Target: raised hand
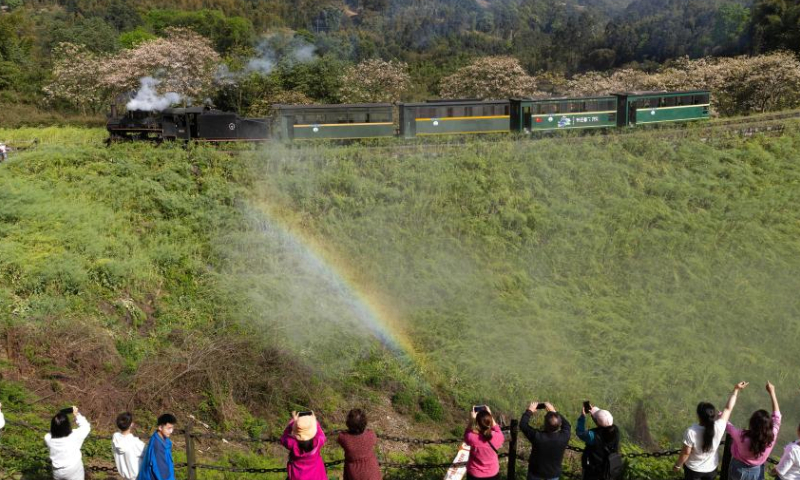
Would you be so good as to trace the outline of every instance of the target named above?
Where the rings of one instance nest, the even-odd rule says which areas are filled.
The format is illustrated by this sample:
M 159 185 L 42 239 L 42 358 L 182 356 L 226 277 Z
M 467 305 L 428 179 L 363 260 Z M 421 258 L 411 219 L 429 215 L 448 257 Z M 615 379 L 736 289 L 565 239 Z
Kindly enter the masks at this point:
M 735 385 L 734 390 L 739 391 L 740 391 L 746 388 L 749 384 L 749 382 L 741 381 Z
M 775 393 L 775 387 L 771 382 L 767 381 L 766 386 L 766 390 L 770 395 L 774 395 Z

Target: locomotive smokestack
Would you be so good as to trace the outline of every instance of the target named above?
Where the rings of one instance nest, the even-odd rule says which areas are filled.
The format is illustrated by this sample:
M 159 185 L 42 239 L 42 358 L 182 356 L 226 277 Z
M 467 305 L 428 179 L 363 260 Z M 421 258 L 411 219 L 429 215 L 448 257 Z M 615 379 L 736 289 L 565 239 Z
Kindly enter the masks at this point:
M 116 118 L 117 116 L 117 111 L 116 104 L 114 103 L 112 103 L 110 107 L 110 114 L 111 118 Z

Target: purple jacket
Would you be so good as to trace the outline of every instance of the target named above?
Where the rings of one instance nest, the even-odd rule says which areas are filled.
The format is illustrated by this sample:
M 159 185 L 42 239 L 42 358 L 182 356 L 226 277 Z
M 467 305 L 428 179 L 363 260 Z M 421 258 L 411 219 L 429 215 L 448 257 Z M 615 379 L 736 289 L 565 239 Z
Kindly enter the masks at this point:
M 323 460 L 321 454 L 321 449 L 325 443 L 326 437 L 320 425 L 317 423 L 317 432 L 312 441 L 313 449 L 308 452 L 303 452 L 299 447 L 298 440 L 291 434 L 294 422 L 293 419 L 287 426 L 282 435 L 280 441 L 283 446 L 289 451 L 289 457 L 287 465 L 288 472 L 287 473 L 289 480 L 327 480 L 327 476 Z

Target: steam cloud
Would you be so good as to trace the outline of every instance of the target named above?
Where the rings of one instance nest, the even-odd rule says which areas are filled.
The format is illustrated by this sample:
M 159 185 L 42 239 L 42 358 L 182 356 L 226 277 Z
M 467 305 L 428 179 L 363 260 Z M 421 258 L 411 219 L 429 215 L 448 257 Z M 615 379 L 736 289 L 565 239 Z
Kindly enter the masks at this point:
M 180 102 L 182 98 L 180 94 L 173 92 L 169 92 L 162 95 L 158 93 L 156 87 L 162 82 L 152 77 L 148 76 L 140 79 L 141 87 L 134 97 L 125 105 L 128 111 L 140 110 L 149 111 L 160 111 L 170 107 L 173 104 Z
M 263 38 L 256 47 L 257 54 L 248 60 L 241 71 L 231 71 L 226 64 L 220 65 L 217 70 L 216 78 L 219 83 L 234 83 L 239 79 L 252 73 L 257 73 L 263 75 L 269 75 L 281 61 L 289 64 L 310 62 L 316 58 L 316 47 L 300 38 L 288 38 L 283 34 L 274 34 Z

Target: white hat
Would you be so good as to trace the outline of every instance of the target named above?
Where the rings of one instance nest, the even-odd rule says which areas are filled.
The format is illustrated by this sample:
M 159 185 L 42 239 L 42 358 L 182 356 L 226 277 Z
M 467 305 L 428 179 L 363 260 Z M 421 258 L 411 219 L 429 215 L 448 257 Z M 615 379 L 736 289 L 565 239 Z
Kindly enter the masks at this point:
M 600 409 L 597 407 L 593 407 L 591 411 L 592 416 L 596 424 L 600 427 L 609 427 L 613 425 L 613 417 L 609 411 Z

